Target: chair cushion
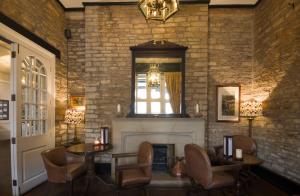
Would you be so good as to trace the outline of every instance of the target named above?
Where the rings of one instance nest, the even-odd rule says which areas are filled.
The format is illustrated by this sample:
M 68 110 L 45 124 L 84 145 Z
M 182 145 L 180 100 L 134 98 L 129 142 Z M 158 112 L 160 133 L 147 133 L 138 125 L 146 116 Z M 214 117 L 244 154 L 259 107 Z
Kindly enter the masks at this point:
M 234 176 L 226 172 L 222 172 L 218 171 L 220 172 L 213 172 L 213 176 L 212 183 L 211 183 L 209 188 L 222 188 L 220 187 L 230 186 L 235 184 L 235 180 Z
M 84 163 L 71 163 L 73 164 L 68 164 L 67 167 L 67 181 L 71 181 L 75 178 L 82 174 L 86 171 L 86 168 Z
M 131 169 L 120 171 L 121 173 L 122 171 L 122 177 L 121 186 L 124 187 L 133 187 L 138 186 L 149 183 L 151 179 L 145 175 L 145 174 L 141 169 L 137 168 L 138 169 Z

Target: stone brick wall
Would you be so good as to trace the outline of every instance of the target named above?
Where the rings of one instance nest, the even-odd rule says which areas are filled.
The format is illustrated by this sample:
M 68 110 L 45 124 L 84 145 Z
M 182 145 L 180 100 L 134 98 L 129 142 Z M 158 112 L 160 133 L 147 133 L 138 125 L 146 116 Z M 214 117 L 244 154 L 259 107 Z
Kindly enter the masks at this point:
M 207 74 L 208 54 L 207 50 L 208 30 L 208 5 L 182 5 L 179 13 L 177 13 L 165 23 L 153 21 L 146 21 L 141 13 L 136 6 L 87 6 L 85 9 L 85 58 L 86 62 L 85 67 L 85 73 L 86 87 L 85 92 L 87 100 L 86 120 L 85 127 L 87 139 L 94 137 L 95 133 L 99 132 L 99 127 L 103 125 L 110 125 L 111 121 L 116 115 L 116 107 L 119 102 L 125 114 L 129 113 L 130 97 L 131 65 L 131 53 L 128 47 L 138 44 L 146 42 L 150 40 L 161 40 L 163 39 L 183 45 L 188 47 L 186 62 L 186 94 L 187 112 L 193 115 L 194 111 L 194 106 L 198 101 L 202 106 L 204 116 L 206 116 L 207 98 Z
M 254 119 L 253 136 L 258 143 L 259 157 L 265 160 L 264 166 L 295 181 L 299 181 L 299 167 L 296 162 L 299 158 L 299 106 L 299 79 L 296 75 L 299 71 L 299 19 L 297 13 L 299 6 L 294 11 L 287 6 L 288 1 L 276 2 L 268 0 L 262 0 L 258 7 L 253 9 L 213 8 L 209 9 L 204 5 L 182 5 L 180 11 L 164 24 L 153 21 L 146 22 L 136 6 L 88 6 L 82 14 L 74 13 L 67 13 L 68 27 L 72 29 L 73 37 L 69 44 L 70 80 L 70 93 L 85 92 L 87 99 L 86 121 L 85 126 L 87 141 L 93 138 L 98 131 L 100 126 L 109 125 L 112 118 L 116 117 L 116 105 L 120 102 L 125 115 L 129 110 L 130 101 L 131 59 L 130 46 L 154 39 L 165 39 L 188 47 L 186 63 L 186 96 L 187 112 L 193 116 L 195 103 L 199 102 L 202 106 L 202 112 L 207 120 L 207 139 L 209 147 L 222 144 L 222 135 L 233 134 L 247 134 L 248 126 L 248 120 L 241 118 L 241 123 L 222 123 L 216 122 L 216 85 L 237 83 L 241 85 L 241 99 L 246 100 L 253 96 L 264 101 L 264 116 Z
M 68 82 L 68 89 L 69 96 L 79 95 L 84 96 L 85 94 L 85 85 L 86 81 L 85 80 L 85 25 L 84 12 L 78 12 L 66 12 L 66 18 L 67 28 L 71 30 L 71 37 L 68 41 Z M 82 125 L 77 125 L 77 137 L 84 141 L 85 136 L 84 129 L 84 124 L 80 124 Z M 68 127 L 68 140 L 71 141 L 74 136 L 74 126 L 70 125 Z
M 223 143 L 223 136 L 237 134 L 247 135 L 247 120 L 242 118 L 241 119 L 240 123 L 224 122 L 226 123 L 216 122 L 216 85 L 239 84 L 241 85 L 241 99 L 246 99 L 251 90 L 252 61 L 253 39 L 253 9 L 210 8 L 209 12 L 209 63 L 208 100 L 209 104 L 208 113 L 208 143 L 210 148 Z
M 64 11 L 61 7 L 56 1 L 52 0 L 43 0 L 39 1 L 35 0 L 0 0 L 0 11 L 4 14 L 12 19 L 27 29 L 43 39 L 61 51 L 62 58 L 56 61 L 56 141 L 58 145 L 65 140 L 66 125 L 63 122 L 64 118 L 64 114 L 66 106 L 66 67 L 64 63 L 65 62 L 64 58 L 66 57 L 65 52 L 66 48 L 66 44 L 64 36 L 65 20 L 65 16 Z
M 254 39 L 254 52 L 255 68 L 256 72 L 255 77 L 255 95 L 264 101 L 264 116 L 255 120 L 254 137 L 258 144 L 259 148 L 258 155 L 265 160 L 264 166 L 297 182 L 300 182 L 300 166 L 299 162 L 300 158 L 300 79 L 299 75 L 300 71 L 300 6 L 299 1 L 295 1 L 296 5 L 295 10 L 287 4 L 292 1 L 286 0 L 280 1 L 262 0 L 255 10 Z

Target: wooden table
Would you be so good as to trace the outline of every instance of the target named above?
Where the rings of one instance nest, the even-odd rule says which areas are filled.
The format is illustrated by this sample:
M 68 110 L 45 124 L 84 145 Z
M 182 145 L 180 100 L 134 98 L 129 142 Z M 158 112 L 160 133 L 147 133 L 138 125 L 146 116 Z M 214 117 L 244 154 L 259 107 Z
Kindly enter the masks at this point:
M 108 144 L 109 145 L 95 145 L 91 143 L 86 143 L 82 144 L 74 145 L 68 148 L 67 149 L 68 152 L 85 156 L 85 159 L 87 167 L 87 182 L 86 193 L 88 193 L 88 190 L 91 183 L 96 177 L 97 180 L 95 173 L 95 154 L 98 153 L 104 152 L 109 150 L 112 149 L 112 145 Z
M 239 173 L 239 177 L 238 180 L 243 182 L 244 187 L 246 192 L 248 192 L 249 186 L 250 181 L 251 183 L 251 179 L 253 175 L 250 170 L 251 167 L 259 165 L 263 163 L 263 160 L 259 159 L 257 156 L 248 154 L 243 154 L 243 160 L 239 161 L 238 161 L 233 158 L 231 158 L 231 160 L 233 163 L 237 162 L 242 164 L 243 166 Z M 238 182 L 239 184 L 240 187 L 240 182 Z
M 216 166 L 221 165 L 240 164 L 242 165 L 242 169 L 239 172 L 239 173 L 236 186 L 237 188 L 237 190 L 236 195 L 240 195 L 240 190 L 241 184 L 240 180 L 242 181 L 245 186 L 247 192 L 248 186 L 248 184 L 250 180 L 251 175 L 250 168 L 251 166 L 255 166 L 259 165 L 263 163 L 263 160 L 259 159 L 257 156 L 248 154 L 243 154 L 243 160 L 236 160 L 234 157 L 228 158 L 224 156 L 220 156 L 220 153 L 219 156 L 212 162 L 213 166 L 215 164 Z
M 260 159 L 256 156 L 247 154 L 243 154 L 243 160 L 238 162 L 241 162 L 243 165 L 248 166 L 254 166 L 259 165 L 263 163 L 263 160 Z

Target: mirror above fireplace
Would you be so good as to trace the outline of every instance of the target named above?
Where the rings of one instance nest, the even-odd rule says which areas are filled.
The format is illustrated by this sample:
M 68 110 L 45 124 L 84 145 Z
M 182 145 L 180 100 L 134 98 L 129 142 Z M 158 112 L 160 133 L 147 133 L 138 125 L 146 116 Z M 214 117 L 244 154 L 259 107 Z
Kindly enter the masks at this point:
M 132 52 L 132 72 L 131 95 L 131 108 L 128 117 L 187 117 L 185 106 L 185 88 L 184 84 L 185 78 L 185 52 L 188 48 L 177 44 L 166 41 L 151 41 L 130 48 Z

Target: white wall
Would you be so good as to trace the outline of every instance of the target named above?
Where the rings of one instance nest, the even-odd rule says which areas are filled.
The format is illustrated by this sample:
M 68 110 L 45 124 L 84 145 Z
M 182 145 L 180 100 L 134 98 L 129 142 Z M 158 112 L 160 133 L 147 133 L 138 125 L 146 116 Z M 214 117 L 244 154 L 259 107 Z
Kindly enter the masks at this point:
M 0 71 L 0 99 L 6 100 L 10 100 L 10 94 L 11 96 L 10 89 L 10 74 L 6 73 L 1 73 Z M 10 138 L 10 121 L 8 120 L 0 120 L 0 140 L 5 140 Z

